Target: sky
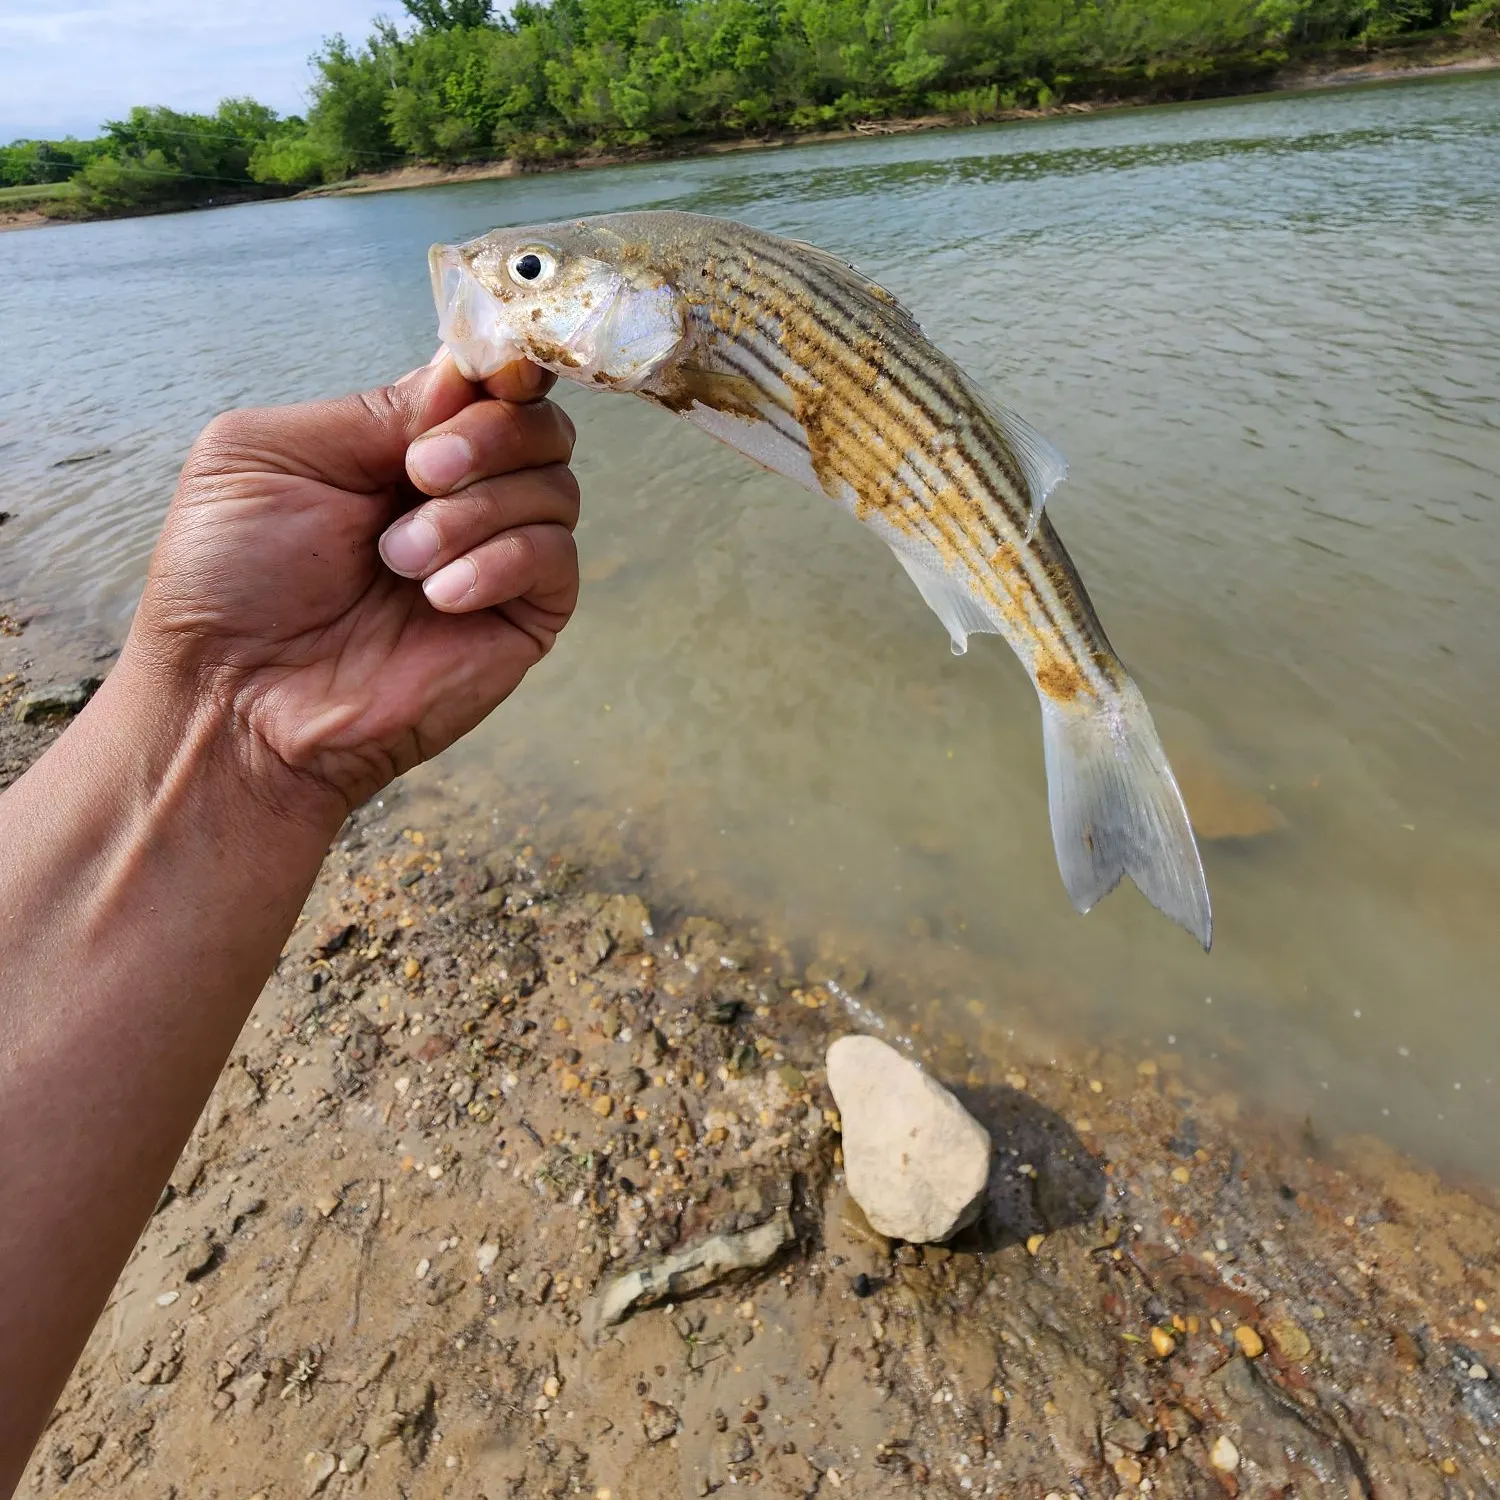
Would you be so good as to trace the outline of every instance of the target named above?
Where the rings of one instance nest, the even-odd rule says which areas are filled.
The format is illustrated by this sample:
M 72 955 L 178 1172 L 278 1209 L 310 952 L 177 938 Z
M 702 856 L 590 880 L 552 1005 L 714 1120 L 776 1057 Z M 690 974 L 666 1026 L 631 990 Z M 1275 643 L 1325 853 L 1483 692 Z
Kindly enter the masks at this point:
M 211 111 L 224 96 L 249 94 L 284 113 L 302 111 L 311 74 L 307 60 L 327 36 L 341 32 L 352 40 L 364 40 L 376 15 L 402 16 L 399 0 L 91 0 L 0 0 L 0 142 L 26 137 L 94 136 L 106 119 L 119 118 L 134 104 L 160 104 L 183 110 Z

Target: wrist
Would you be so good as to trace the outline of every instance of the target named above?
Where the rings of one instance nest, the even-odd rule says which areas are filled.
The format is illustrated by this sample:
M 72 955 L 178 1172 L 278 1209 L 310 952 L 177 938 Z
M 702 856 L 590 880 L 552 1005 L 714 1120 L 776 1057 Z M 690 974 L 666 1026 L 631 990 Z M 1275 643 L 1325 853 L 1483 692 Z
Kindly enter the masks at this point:
M 206 674 L 200 677 L 156 658 L 130 638 L 118 662 L 81 717 L 79 726 L 102 738 L 155 816 L 170 815 L 174 807 L 186 810 L 243 855 L 315 849 L 319 859 L 350 810 L 344 797 L 325 781 L 287 765 L 256 732 L 232 688 Z

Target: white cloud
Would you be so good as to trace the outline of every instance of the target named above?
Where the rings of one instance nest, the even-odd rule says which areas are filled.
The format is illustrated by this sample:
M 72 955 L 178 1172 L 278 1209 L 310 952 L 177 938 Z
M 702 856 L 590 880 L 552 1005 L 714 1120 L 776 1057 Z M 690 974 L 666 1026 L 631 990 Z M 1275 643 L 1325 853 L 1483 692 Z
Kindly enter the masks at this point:
M 285 113 L 303 110 L 311 73 L 307 60 L 327 36 L 341 32 L 352 40 L 363 40 L 377 15 L 402 16 L 399 0 L 137 0 L 106 0 L 69 4 L 67 0 L 0 0 L 0 142 L 24 136 L 95 135 L 104 120 L 122 116 L 133 104 L 159 104 L 185 110 L 212 110 L 223 96 L 249 94 Z

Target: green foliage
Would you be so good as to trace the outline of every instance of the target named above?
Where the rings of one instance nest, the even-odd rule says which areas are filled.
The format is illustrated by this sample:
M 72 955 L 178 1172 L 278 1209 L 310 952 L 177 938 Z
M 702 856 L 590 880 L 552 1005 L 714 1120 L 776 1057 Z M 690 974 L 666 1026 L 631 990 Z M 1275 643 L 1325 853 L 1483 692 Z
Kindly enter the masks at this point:
M 310 121 L 327 173 L 376 167 L 396 154 L 449 163 L 507 154 L 525 163 L 577 151 L 662 143 L 684 135 L 840 126 L 933 107 L 975 121 L 1104 89 L 1191 91 L 1218 75 L 1240 77 L 1277 67 L 1291 48 L 1346 42 L 1364 44 L 1449 23 L 1453 0 L 518 0 L 504 17 L 491 18 L 488 0 L 403 0 L 417 28 L 405 36 L 385 25 L 358 52 L 336 37 L 315 60 L 319 73 Z M 1491 24 L 1500 0 L 1476 0 L 1461 12 Z
M 1182 95 L 1268 73 L 1301 48 L 1372 45 L 1443 28 L 1481 40 L 1500 32 L 1500 0 L 518 0 L 498 15 L 492 0 L 401 0 L 413 27 L 404 33 L 385 21 L 359 46 L 334 35 L 312 60 L 316 72 L 307 120 L 285 119 L 251 99 L 226 99 L 212 116 L 138 107 L 95 142 L 18 141 L 0 149 L 0 188 L 73 183 L 69 203 L 93 213 L 136 212 L 306 186 L 415 159 L 447 163 L 502 157 L 533 165 L 577 153 L 657 145 L 688 136 L 844 127 L 932 109 L 974 122 L 1092 94 Z
M 79 152 L 79 165 L 73 176 L 81 208 L 90 214 L 108 216 L 184 207 L 254 194 L 258 182 L 279 180 L 252 177 L 251 161 L 271 142 L 302 131 L 301 120 L 283 120 L 276 112 L 249 98 L 226 98 L 212 115 L 180 112 L 161 107 L 135 107 L 124 120 L 106 122 L 104 137 L 89 150 Z
M 1474 0 L 1469 4 L 1455 7 L 1450 20 L 1463 32 L 1476 40 L 1492 39 L 1500 32 L 1500 0 Z
M 21 140 L 0 148 L 0 186 L 44 185 L 65 182 L 102 151 L 104 143 L 99 141 L 79 141 L 71 137 L 61 141 Z
M 288 133 L 260 143 L 251 154 L 248 171 L 252 180 L 259 184 L 295 187 L 305 187 L 321 183 L 327 175 L 325 155 L 306 133 Z
M 396 79 L 396 65 L 399 43 L 389 28 L 377 32 L 362 49 L 352 50 L 342 36 L 334 36 L 314 59 L 319 75 L 312 87 L 312 103 L 308 117 L 308 135 L 326 162 L 330 177 L 387 166 L 396 155 L 387 118 L 388 106 Z
M 477 28 L 491 21 L 492 0 L 402 0 L 403 7 L 423 31 L 440 31 Z

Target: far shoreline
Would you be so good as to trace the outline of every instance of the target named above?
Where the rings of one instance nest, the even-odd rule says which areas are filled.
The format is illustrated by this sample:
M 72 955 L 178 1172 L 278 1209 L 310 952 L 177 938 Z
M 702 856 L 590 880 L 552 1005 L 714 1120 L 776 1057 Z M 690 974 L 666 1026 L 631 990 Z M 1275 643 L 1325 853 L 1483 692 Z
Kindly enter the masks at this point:
M 674 161 L 796 146 L 844 143 L 856 140 L 1173 105 L 1223 103 L 1275 94 L 1332 91 L 1356 87 L 1500 71 L 1500 51 L 1463 43 L 1450 47 L 1429 42 L 1369 54 L 1363 61 L 1306 61 L 1288 64 L 1254 84 L 1241 80 L 1233 87 L 1176 98 L 1172 94 L 1067 102 L 1042 108 L 1006 110 L 980 116 L 950 112 L 872 120 L 833 130 L 776 133 L 746 138 L 687 140 L 664 146 L 572 156 L 545 162 L 522 163 L 512 158 L 449 167 L 415 162 L 385 172 L 361 175 L 293 193 L 237 197 L 232 201 L 161 210 L 165 214 L 238 206 L 245 202 L 301 201 L 453 185 L 548 173 Z M 0 232 L 58 225 L 107 222 L 108 217 L 53 218 L 31 209 L 7 213 L 0 207 Z M 119 218 L 158 216 L 142 213 Z

